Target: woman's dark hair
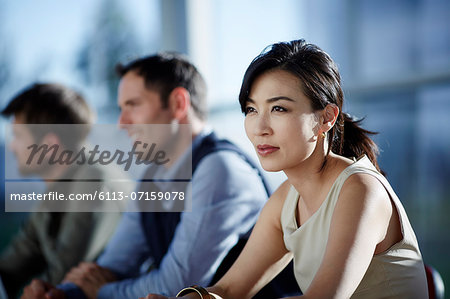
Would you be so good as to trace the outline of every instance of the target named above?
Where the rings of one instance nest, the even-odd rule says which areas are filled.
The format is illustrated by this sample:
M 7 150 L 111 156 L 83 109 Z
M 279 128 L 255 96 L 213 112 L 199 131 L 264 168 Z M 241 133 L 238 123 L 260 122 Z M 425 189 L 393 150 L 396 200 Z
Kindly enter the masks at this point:
M 340 112 L 336 122 L 328 136 L 328 154 L 330 150 L 345 157 L 359 157 L 365 153 L 378 170 L 380 170 L 377 161 L 378 147 L 367 135 L 376 134 L 360 127 L 361 120 L 354 120 L 347 114 L 342 112 L 344 98 L 338 68 L 329 55 L 315 45 L 307 43 L 302 39 L 288 42 L 277 43 L 270 46 L 252 61 L 245 74 L 239 96 L 240 107 L 244 113 L 253 82 L 260 75 L 270 70 L 278 69 L 286 71 L 294 75 L 300 80 L 302 89 L 311 102 L 311 106 L 315 111 L 324 109 L 329 104 L 334 104 L 338 106 Z
M 203 78 L 195 66 L 191 63 L 181 54 L 169 52 L 165 52 L 154 55 L 145 57 L 132 61 L 125 65 L 119 63 L 116 67 L 116 71 L 121 78 L 130 71 L 134 71 L 139 75 L 143 77 L 147 88 L 158 92 L 161 98 L 163 108 L 167 108 L 169 95 L 177 87 L 184 87 L 190 94 L 192 108 L 197 116 L 202 120 L 207 119 L 206 88 L 206 84 Z

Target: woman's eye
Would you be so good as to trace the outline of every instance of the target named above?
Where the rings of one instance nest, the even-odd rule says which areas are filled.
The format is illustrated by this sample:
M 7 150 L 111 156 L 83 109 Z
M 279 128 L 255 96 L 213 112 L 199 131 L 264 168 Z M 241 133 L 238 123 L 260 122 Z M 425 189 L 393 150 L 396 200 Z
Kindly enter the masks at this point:
M 280 106 L 274 106 L 272 109 L 272 111 L 281 112 L 285 112 L 288 110 Z
M 248 113 L 256 112 L 256 110 L 252 107 L 246 107 L 245 110 L 245 115 L 250 114 Z

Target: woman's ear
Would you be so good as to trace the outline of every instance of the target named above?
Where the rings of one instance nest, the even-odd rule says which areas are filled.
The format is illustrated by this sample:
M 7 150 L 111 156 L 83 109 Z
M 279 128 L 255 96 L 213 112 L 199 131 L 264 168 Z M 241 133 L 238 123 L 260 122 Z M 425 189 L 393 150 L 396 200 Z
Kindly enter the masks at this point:
M 173 116 L 175 119 L 180 120 L 186 117 L 189 111 L 190 105 L 190 94 L 185 88 L 181 87 L 175 87 L 177 88 L 173 89 L 169 96 L 168 103 Z
M 337 105 L 333 104 L 329 104 L 323 109 L 322 114 L 321 121 L 322 119 L 321 128 L 321 133 L 325 133 L 329 131 L 334 125 L 336 121 L 339 114 L 339 109 Z

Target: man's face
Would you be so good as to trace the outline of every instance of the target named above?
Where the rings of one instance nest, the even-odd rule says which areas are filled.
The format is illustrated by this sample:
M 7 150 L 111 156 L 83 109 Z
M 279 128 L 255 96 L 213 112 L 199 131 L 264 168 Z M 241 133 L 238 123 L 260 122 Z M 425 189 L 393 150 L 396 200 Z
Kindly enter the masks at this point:
M 29 128 L 25 125 L 24 118 L 23 114 L 16 114 L 14 118 L 12 129 L 13 136 L 12 140 L 9 145 L 10 150 L 12 151 L 16 158 L 18 166 L 19 173 L 22 175 L 30 175 L 38 173 L 38 166 L 33 163 L 27 165 L 26 161 L 28 160 L 30 153 L 29 146 L 36 143 L 35 139 L 32 134 Z
M 119 121 L 119 124 L 123 126 L 135 124 L 170 124 L 173 119 L 171 115 L 171 111 L 167 108 L 163 108 L 160 96 L 158 92 L 150 90 L 146 88 L 144 78 L 133 71 L 130 71 L 121 79 L 118 92 L 118 104 L 121 110 Z
M 119 121 L 120 127 L 126 129 L 133 141 L 138 141 L 149 144 L 156 143 L 159 147 L 167 143 L 167 137 L 173 133 L 174 118 L 169 108 L 163 108 L 161 99 L 158 92 L 146 88 L 144 78 L 132 70 L 123 76 L 119 84 L 118 97 L 118 104 L 121 110 Z M 155 126 L 144 126 L 151 124 Z

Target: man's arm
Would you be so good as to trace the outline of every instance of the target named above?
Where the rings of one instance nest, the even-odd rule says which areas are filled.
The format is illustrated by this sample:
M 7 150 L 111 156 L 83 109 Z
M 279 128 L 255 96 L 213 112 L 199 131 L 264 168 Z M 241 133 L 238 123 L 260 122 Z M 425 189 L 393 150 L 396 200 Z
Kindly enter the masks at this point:
M 135 277 L 139 275 L 141 264 L 150 256 L 146 242 L 144 233 L 142 229 L 140 213 L 133 212 L 124 213 L 116 231 L 102 254 L 97 261 L 98 265 L 111 271 L 120 279 Z M 82 290 L 73 283 L 66 282 L 58 286 L 59 289 L 63 290 L 68 298 L 81 298 Z
M 11 296 L 18 291 L 23 284 L 34 275 L 36 275 L 44 270 L 46 263 L 41 251 L 36 229 L 36 225 L 44 225 L 41 218 L 49 215 L 47 215 L 36 213 L 30 215 L 24 226 L 20 230 L 11 243 L 0 256 L 0 276 L 1 276 L 7 292 Z
M 192 212 L 184 212 L 182 216 L 167 254 L 162 261 L 160 267 L 141 277 L 108 284 L 103 286 L 98 293 L 98 298 L 123 298 L 144 296 L 150 292 L 174 295 L 183 287 L 194 283 L 205 285 L 209 284 L 218 267 L 228 252 L 237 242 L 239 237 L 247 233 L 254 224 L 259 213 L 267 198 L 266 192 L 258 175 L 240 156 L 233 152 L 218 152 L 205 157 L 199 165 L 193 177 L 192 192 Z
M 104 253 L 99 257 L 96 263 L 100 266 L 110 270 L 120 279 L 135 277 L 139 275 L 141 266 L 150 256 L 146 240 L 145 233 L 142 226 L 141 213 L 137 212 L 128 212 L 124 213 L 116 231 L 105 249 Z
M 47 239 L 42 240 L 47 244 L 43 244 L 42 249 L 44 252 L 48 265 L 48 282 L 55 284 L 61 282 L 66 272 L 72 267 L 82 260 L 83 257 L 88 249 L 92 232 L 95 225 L 95 215 L 92 213 L 85 213 L 69 212 L 64 214 L 59 229 L 57 238 L 52 238 L 46 235 Z

